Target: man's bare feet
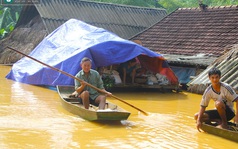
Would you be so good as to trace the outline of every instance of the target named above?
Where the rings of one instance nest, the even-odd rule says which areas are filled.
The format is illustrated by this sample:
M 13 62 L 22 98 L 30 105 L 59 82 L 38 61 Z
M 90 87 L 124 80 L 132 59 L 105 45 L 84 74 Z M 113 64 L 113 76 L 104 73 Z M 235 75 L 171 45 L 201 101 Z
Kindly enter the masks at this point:
M 227 125 L 222 124 L 215 127 L 223 129 L 228 129 L 228 125 Z

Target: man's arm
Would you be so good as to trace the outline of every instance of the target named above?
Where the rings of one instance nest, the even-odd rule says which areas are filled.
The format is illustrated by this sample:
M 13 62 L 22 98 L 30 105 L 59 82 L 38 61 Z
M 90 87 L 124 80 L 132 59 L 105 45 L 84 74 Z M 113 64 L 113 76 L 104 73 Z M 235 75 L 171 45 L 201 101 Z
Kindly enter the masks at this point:
M 81 85 L 77 88 L 76 87 L 76 92 L 79 93 L 80 93 L 85 89 L 83 88 L 87 85 L 83 82 L 85 81 L 80 82 Z
M 234 100 L 231 102 L 235 102 L 236 110 L 235 108 L 235 113 L 234 122 L 236 125 L 237 127 L 238 125 L 238 96 L 235 91 L 232 92 L 234 92 L 233 96 Z
M 197 123 L 197 129 L 200 133 L 201 131 L 200 130 L 202 123 L 202 118 L 206 108 L 207 107 L 201 106 L 198 114 Z
M 107 96 L 112 96 L 112 93 L 107 91 L 104 89 L 102 89 L 102 92 Z
M 237 127 L 238 125 L 238 100 L 235 101 L 236 105 L 236 109 L 235 113 L 236 111 L 234 121 Z

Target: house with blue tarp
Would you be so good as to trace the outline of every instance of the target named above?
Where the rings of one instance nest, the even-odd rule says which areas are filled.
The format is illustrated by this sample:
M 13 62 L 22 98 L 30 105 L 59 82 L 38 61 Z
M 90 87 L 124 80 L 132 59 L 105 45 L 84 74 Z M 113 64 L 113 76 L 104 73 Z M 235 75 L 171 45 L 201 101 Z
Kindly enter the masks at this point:
M 34 58 L 53 67 L 55 67 L 70 74 L 75 75 L 80 69 L 80 62 L 83 57 L 88 57 L 93 60 L 92 69 L 123 63 L 133 58 L 137 57 L 140 62 L 141 67 L 145 67 L 152 72 L 166 76 L 169 82 L 167 85 L 173 85 L 174 89 L 178 84 L 178 80 L 176 76 L 170 68 L 167 62 L 162 55 L 154 52 L 134 42 L 122 38 L 104 29 L 93 26 L 79 20 L 71 19 L 59 27 L 40 42 L 40 44 L 28 55 Z M 62 85 L 73 85 L 75 80 L 59 72 L 53 70 L 26 57 L 15 63 L 6 78 L 16 81 L 29 84 L 38 85 L 47 85 L 51 86 Z

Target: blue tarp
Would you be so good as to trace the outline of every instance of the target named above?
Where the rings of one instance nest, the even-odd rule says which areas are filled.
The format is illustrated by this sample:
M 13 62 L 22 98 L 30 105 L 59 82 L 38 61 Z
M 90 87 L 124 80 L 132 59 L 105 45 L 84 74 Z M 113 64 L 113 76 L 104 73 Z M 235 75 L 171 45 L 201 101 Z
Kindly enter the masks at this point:
M 150 57 L 154 57 L 163 58 L 162 55 L 156 53 L 146 48 L 131 41 L 126 40 L 121 38 L 114 34 L 104 29 L 95 27 L 75 19 L 71 19 L 59 27 L 45 38 L 45 39 L 28 55 L 40 61 L 49 65 L 57 68 L 70 74 L 75 75 L 80 69 L 80 62 L 83 57 L 88 57 L 92 59 L 93 63 L 92 68 L 104 66 L 108 66 L 114 64 L 118 64 L 129 60 L 139 55 L 146 55 Z M 73 85 L 74 83 L 73 79 L 65 75 L 51 69 L 45 66 L 26 57 L 20 60 L 13 65 L 11 71 L 6 77 L 13 80 L 24 83 L 38 85 L 48 85 L 52 86 L 59 85 Z

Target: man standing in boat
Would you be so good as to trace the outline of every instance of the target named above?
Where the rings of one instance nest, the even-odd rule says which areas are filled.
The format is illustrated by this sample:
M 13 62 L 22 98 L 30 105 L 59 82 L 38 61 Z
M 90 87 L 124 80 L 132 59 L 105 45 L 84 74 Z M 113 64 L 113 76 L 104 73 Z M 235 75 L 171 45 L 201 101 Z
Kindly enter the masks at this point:
M 228 128 L 228 124 L 227 122 L 234 118 L 235 123 L 237 124 L 238 120 L 238 96 L 232 88 L 231 86 L 223 82 L 220 82 L 221 74 L 220 70 L 216 68 L 212 68 L 208 73 L 209 81 L 210 79 L 211 84 L 212 85 L 208 86 L 203 95 L 202 98 L 200 105 L 200 110 L 199 112 L 195 114 L 195 119 L 197 124 L 197 128 L 199 132 L 203 121 L 204 122 L 208 123 L 213 122 L 217 122 L 218 126 L 217 127 L 226 129 Z M 216 109 L 210 110 L 206 110 L 207 105 L 208 106 L 209 102 L 212 98 L 215 102 L 215 105 Z M 235 113 L 234 106 L 234 102 L 236 102 L 236 115 Z
M 103 82 L 99 73 L 95 70 L 91 69 L 92 64 L 92 60 L 86 57 L 84 57 L 81 61 L 80 65 L 82 69 L 77 73 L 75 77 L 79 78 L 79 79 L 84 81 L 81 81 L 81 82 L 75 79 L 75 88 L 76 92 L 72 94 L 78 94 L 78 97 L 80 97 L 85 108 L 87 109 L 89 108 L 89 104 L 92 104 L 99 107 L 99 109 L 104 109 L 105 107 L 106 100 L 106 96 L 111 96 L 112 94 L 104 89 Z M 97 88 L 101 89 L 106 94 L 104 95 L 100 93 L 96 90 L 87 85 L 86 84 L 85 82 L 94 86 Z

